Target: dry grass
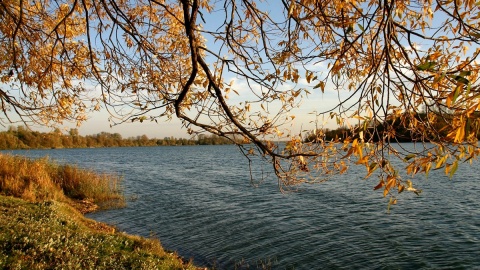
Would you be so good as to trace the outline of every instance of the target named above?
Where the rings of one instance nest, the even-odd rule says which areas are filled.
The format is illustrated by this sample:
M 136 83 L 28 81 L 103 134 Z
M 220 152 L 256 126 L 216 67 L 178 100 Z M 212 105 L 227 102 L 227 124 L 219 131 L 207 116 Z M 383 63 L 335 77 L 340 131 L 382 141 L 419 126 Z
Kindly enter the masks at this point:
M 78 208 L 78 202 L 92 203 L 110 207 L 120 207 L 125 205 L 125 201 L 120 184 L 121 178 L 117 176 L 109 174 L 100 174 L 73 166 L 69 165 L 59 165 L 46 158 L 34 160 L 25 157 L 0 154 L 0 193 L 4 195 L 13 196 L 32 202 L 39 202 L 47 200 L 53 200 L 67 202 L 72 204 Z
M 115 228 L 86 218 L 76 210 L 85 210 L 85 202 L 102 203 L 116 201 L 114 207 L 125 201 L 120 188 L 120 178 L 113 175 L 96 173 L 68 165 L 58 165 L 45 158 L 34 160 L 23 157 L 0 154 L 0 269 L 153 269 L 199 269 L 190 262 L 184 261 L 174 253 L 165 251 L 157 239 L 147 239 L 116 232 Z

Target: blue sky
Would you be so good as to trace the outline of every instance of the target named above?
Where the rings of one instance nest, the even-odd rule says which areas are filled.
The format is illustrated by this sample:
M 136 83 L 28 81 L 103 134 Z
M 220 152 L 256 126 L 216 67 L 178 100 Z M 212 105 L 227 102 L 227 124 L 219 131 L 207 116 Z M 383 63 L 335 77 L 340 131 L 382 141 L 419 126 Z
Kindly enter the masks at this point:
M 84 135 L 95 134 L 103 131 L 113 133 L 120 133 L 124 137 L 146 135 L 151 138 L 176 137 L 189 137 L 185 129 L 182 129 L 181 123 L 178 119 L 174 118 L 170 121 L 166 118 L 158 119 L 158 123 L 154 122 L 146 121 L 142 123 L 136 122 L 129 122 L 111 127 L 110 116 L 106 110 L 102 109 L 101 111 L 90 113 L 88 120 L 78 127 L 80 134 Z M 281 86 L 286 89 L 293 88 L 306 87 L 312 94 L 303 103 L 302 107 L 291 113 L 296 117 L 291 128 L 292 132 L 297 134 L 302 129 L 310 129 L 315 126 L 309 122 L 315 120 L 315 116 L 309 113 L 328 108 L 321 105 L 324 104 L 332 105 L 338 103 L 333 98 L 337 95 L 336 91 L 329 91 L 328 88 L 323 95 L 318 89 L 311 89 L 313 86 L 306 86 L 306 80 L 303 85 L 301 82 L 296 86 L 292 84 Z M 249 98 L 250 93 L 246 91 L 242 91 L 244 83 L 241 79 L 236 77 L 227 75 L 225 81 L 229 81 L 235 78 L 235 88 L 240 92 L 240 96 L 230 95 L 230 100 L 233 104 Z M 206 23 L 205 27 L 212 30 L 217 29 L 222 22 L 218 19 L 219 15 L 216 12 L 211 14 L 205 14 Z M 268 10 L 270 16 L 275 16 L 275 13 L 281 12 L 281 5 L 275 5 L 265 6 L 265 10 Z M 76 128 L 75 123 L 64 123 L 60 128 L 67 131 L 71 128 Z M 40 126 L 31 126 L 32 129 L 42 131 L 48 131 L 52 129 Z M 209 48 L 217 49 L 218 45 L 213 42 L 213 40 L 208 40 L 208 44 Z M 269 4 L 265 1 L 261 6 Z M 273 106 L 272 111 L 275 111 L 275 105 L 270 105 Z
M 119 133 L 126 137 L 144 135 L 144 134 L 151 138 L 176 137 L 189 137 L 185 129 L 182 129 L 180 121 L 174 118 L 170 121 L 166 118 L 162 119 L 158 119 L 158 123 L 149 121 L 130 123 L 132 122 L 125 123 L 110 128 L 111 123 L 108 120 L 110 116 L 107 111 L 103 109 L 99 112 L 94 112 L 89 115 L 89 119 L 78 128 L 81 135 L 95 134 L 103 131 L 113 133 Z M 333 107 L 338 104 L 339 100 L 338 93 L 331 85 L 327 84 L 324 94 L 318 89 L 313 89 L 313 85 L 308 85 L 305 80 L 301 78 L 298 85 L 289 84 L 285 84 L 280 87 L 287 89 L 295 87 L 296 88 L 304 87 L 312 93 L 302 101 L 301 107 L 292 111 L 291 115 L 295 115 L 295 118 L 290 128 L 292 133 L 298 134 L 299 130 L 312 130 L 315 126 L 313 121 L 318 120 L 320 124 L 325 123 L 326 127 L 331 128 L 335 128 L 334 124 L 327 119 L 317 118 L 311 113 L 324 111 Z M 234 88 L 240 93 L 240 96 L 236 96 L 232 93 L 229 101 L 234 104 L 249 98 L 250 93 L 246 90 L 245 81 L 232 75 L 227 75 L 225 81 L 235 80 Z M 224 17 L 215 12 L 211 14 L 203 14 L 206 21 L 205 29 L 214 30 L 223 22 L 218 17 Z M 281 12 L 281 6 L 277 1 L 272 1 L 273 5 L 268 5 L 268 2 L 262 2 L 262 6 L 269 11 L 269 15 L 274 17 Z M 67 132 L 71 128 L 76 127 L 74 123 L 66 124 L 60 127 Z M 209 48 L 218 48 L 218 44 L 207 38 Z M 311 68 L 320 73 L 325 70 L 324 66 L 320 65 Z M 48 131 L 51 129 L 39 126 L 32 126 L 33 130 Z M 350 92 L 341 90 L 339 94 L 344 95 L 352 94 Z M 221 2 L 216 3 L 221 6 Z M 271 111 L 275 111 L 274 107 Z

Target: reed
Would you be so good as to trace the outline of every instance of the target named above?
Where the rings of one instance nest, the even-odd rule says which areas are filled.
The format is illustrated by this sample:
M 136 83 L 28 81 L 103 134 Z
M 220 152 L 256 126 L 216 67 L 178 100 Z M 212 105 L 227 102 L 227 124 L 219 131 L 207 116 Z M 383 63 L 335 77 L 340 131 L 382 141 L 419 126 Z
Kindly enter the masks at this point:
M 99 204 L 104 208 L 121 207 L 125 205 L 125 201 L 121 186 L 121 177 L 112 174 L 98 173 L 70 165 L 60 165 L 52 161 L 48 157 L 33 160 L 25 157 L 0 154 L 0 193 L 5 195 L 18 197 L 28 201 L 35 202 L 50 200 L 69 202 L 82 201 L 88 201 L 92 203 Z

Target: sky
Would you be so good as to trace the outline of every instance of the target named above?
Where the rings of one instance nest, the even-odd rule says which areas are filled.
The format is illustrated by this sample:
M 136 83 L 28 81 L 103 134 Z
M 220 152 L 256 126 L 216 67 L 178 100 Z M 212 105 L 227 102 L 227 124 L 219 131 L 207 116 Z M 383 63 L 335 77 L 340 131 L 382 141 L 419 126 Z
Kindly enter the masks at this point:
M 101 111 L 90 114 L 90 118 L 78 128 L 80 134 L 84 136 L 87 135 L 96 134 L 101 132 L 116 133 L 120 133 L 125 138 L 146 135 L 150 138 L 156 138 L 161 139 L 165 137 L 188 138 L 191 136 L 187 134 L 186 130 L 181 128 L 181 124 L 179 120 L 174 118 L 170 121 L 163 119 L 166 121 L 159 120 L 157 124 L 156 122 L 144 121 L 143 123 L 137 122 L 122 123 L 122 124 L 110 127 L 111 123 L 108 121 L 109 117 L 108 113 L 103 110 Z M 63 126 L 68 130 L 70 128 L 76 128 L 75 124 Z
M 139 122 L 130 122 L 111 127 L 109 120 L 110 115 L 103 109 L 102 111 L 90 113 L 88 120 L 78 127 L 73 123 L 68 123 L 59 127 L 66 132 L 71 128 L 78 128 L 81 135 L 88 135 L 102 132 L 119 133 L 124 137 L 128 137 L 146 135 L 150 138 L 162 138 L 166 137 L 189 138 L 186 129 L 182 128 L 181 122 L 175 118 L 169 121 L 168 119 L 158 119 L 158 123 L 149 121 Z M 291 113 L 296 116 L 291 127 L 291 132 L 296 133 L 302 130 L 311 130 L 315 127 L 313 121 L 318 120 L 320 124 L 324 123 L 329 128 L 335 128 L 335 125 L 327 119 L 318 119 L 312 112 L 317 112 L 324 111 L 338 104 L 338 93 L 328 83 L 324 94 L 318 89 L 313 89 L 313 85 L 307 85 L 305 79 L 302 79 L 296 87 L 304 87 L 312 93 L 305 98 L 300 107 Z M 246 87 L 241 86 L 246 83 L 238 78 L 232 77 L 228 77 L 224 80 L 228 82 L 231 78 L 235 80 L 235 84 L 234 88 L 238 90 Z M 275 16 L 275 13 L 281 12 L 280 5 L 272 5 L 266 8 L 271 16 Z M 234 102 L 244 99 L 248 99 L 248 92 L 240 91 L 240 97 L 235 97 L 232 93 L 230 101 Z M 209 15 L 205 13 L 205 19 L 207 22 L 222 23 L 214 16 L 219 16 L 214 13 Z M 52 129 L 39 126 L 31 126 L 33 130 L 43 131 L 47 132 Z M 208 41 L 208 47 L 217 46 L 212 41 Z M 320 72 L 326 68 L 319 66 L 314 69 Z M 340 95 L 345 95 L 350 94 L 346 91 L 342 91 Z M 292 85 L 283 85 L 286 89 L 294 86 Z M 210 26 L 213 30 L 218 26 Z M 8 124 L 6 127 L 0 128 L 4 130 L 8 128 Z M 261 5 L 268 5 L 267 1 Z
M 183 127 L 180 121 L 174 117 L 170 122 L 167 118 L 158 119 L 158 123 L 149 121 L 139 122 L 128 122 L 117 125 L 111 127 L 111 123 L 109 120 L 110 115 L 103 109 L 102 111 L 90 113 L 88 120 L 78 127 L 73 123 L 66 123 L 58 127 L 66 132 L 71 128 L 77 128 L 82 136 L 96 134 L 101 132 L 116 133 L 120 133 L 124 138 L 146 135 L 150 138 L 157 138 L 161 139 L 165 137 L 189 138 L 191 137 Z M 325 108 L 329 106 L 318 106 L 322 104 L 337 104 L 336 92 L 326 90 L 325 94 L 319 93 L 318 89 L 312 90 L 312 94 L 304 100 L 304 105 L 292 112 L 297 118 L 293 121 L 292 132 L 297 133 L 301 130 L 306 129 L 312 129 L 314 125 L 307 122 L 315 120 L 315 116 L 310 113 L 316 109 Z M 30 126 L 34 130 L 48 132 L 53 128 L 38 126 Z M 8 129 L 8 125 L 0 129 L 4 130 Z M 327 125 L 333 127 L 333 124 Z
M 102 109 L 101 111 L 90 113 L 88 120 L 78 127 L 73 123 L 66 122 L 58 127 L 65 132 L 72 128 L 78 128 L 80 135 L 87 135 L 96 134 L 101 132 L 120 133 L 124 138 L 135 136 L 146 135 L 150 138 L 162 138 L 166 137 L 189 138 L 190 136 L 182 126 L 181 122 L 174 117 L 171 121 L 165 118 L 158 119 L 158 123 L 149 121 L 124 123 L 112 127 L 109 121 L 110 116 L 106 110 Z M 309 89 L 312 93 L 307 100 L 305 100 L 302 107 L 293 112 L 296 118 L 291 128 L 293 132 L 298 132 L 302 129 L 311 128 L 314 126 L 307 123 L 315 119 L 315 117 L 309 113 L 320 108 L 313 108 L 321 104 L 332 104 L 332 97 L 336 96 L 336 92 L 321 94 L 319 90 L 315 90 Z M 232 93 L 230 101 L 235 103 L 243 99 L 248 99 L 249 93 L 240 90 L 244 84 L 242 81 L 234 77 L 227 77 L 225 81 L 236 79 L 235 85 L 235 89 L 239 90 L 241 96 L 235 97 Z M 214 22 L 210 27 L 214 29 L 218 27 L 214 25 L 219 23 L 216 13 L 205 14 L 205 18 L 207 22 Z M 54 129 L 38 125 L 32 125 L 30 128 L 37 131 L 48 132 Z M 272 17 L 277 12 L 281 12 L 280 6 L 274 5 L 268 8 Z M 212 41 L 208 41 L 208 46 L 213 47 L 218 46 Z M 0 128 L 0 130 L 4 130 L 8 129 L 8 125 Z M 285 85 L 285 88 L 293 87 L 293 85 Z M 266 1 L 263 5 L 269 5 Z M 301 83 L 296 87 L 302 87 Z
M 70 123 L 66 122 L 58 127 L 66 133 L 72 128 L 77 128 L 81 136 L 90 135 L 102 132 L 115 133 L 119 133 L 125 138 L 146 135 L 150 138 L 157 138 L 161 139 L 165 137 L 187 138 L 191 137 L 178 119 L 174 117 L 170 121 L 166 118 L 158 119 L 158 122 L 144 121 L 143 123 L 137 122 L 128 122 L 112 126 L 109 120 L 110 116 L 107 110 L 103 109 L 97 112 L 88 113 L 88 120 L 77 127 L 75 123 Z M 309 122 L 315 120 L 315 116 L 310 113 L 314 111 L 328 108 L 330 106 L 338 103 L 336 91 L 327 89 L 323 94 L 317 89 L 309 89 L 312 94 L 307 97 L 299 108 L 290 113 L 296 117 L 293 121 L 291 129 L 293 133 L 298 134 L 299 130 L 309 129 L 313 129 L 314 124 Z M 36 125 L 29 127 L 37 131 L 50 132 L 53 128 Z M 232 100 L 243 98 L 240 91 L 240 97 L 231 97 Z M 326 123 L 328 127 L 333 128 L 335 125 Z M 241 82 L 237 82 L 237 87 L 241 88 Z M 8 129 L 8 125 L 0 129 L 4 130 Z M 322 119 L 316 119 L 322 121 Z

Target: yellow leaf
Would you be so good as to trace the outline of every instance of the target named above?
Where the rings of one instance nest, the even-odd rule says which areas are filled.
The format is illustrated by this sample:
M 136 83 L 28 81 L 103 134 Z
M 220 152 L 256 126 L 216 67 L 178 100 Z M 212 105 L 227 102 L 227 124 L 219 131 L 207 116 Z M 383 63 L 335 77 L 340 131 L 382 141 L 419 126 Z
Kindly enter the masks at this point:
M 451 94 L 447 96 L 446 102 L 446 106 L 449 108 L 451 108 L 453 96 L 454 92 L 451 93 Z
M 288 11 L 288 16 L 291 16 L 292 15 L 295 8 L 295 1 L 291 1 Z
M 341 158 L 344 159 L 348 157 L 353 154 L 354 150 L 354 149 L 352 146 L 348 151 L 346 155 Z
M 354 153 L 359 156 L 360 159 L 364 158 L 363 157 L 363 152 L 362 148 L 358 143 L 354 148 Z
M 358 142 L 357 139 L 354 139 L 353 143 L 352 141 L 352 148 L 356 147 Z
M 308 72 L 307 70 L 306 75 L 307 84 L 308 82 L 309 84 L 313 76 L 313 73 L 312 72 Z
M 449 176 L 451 179 L 457 170 L 458 166 L 458 160 L 455 160 L 450 169 Z
M 383 180 L 381 180 L 378 185 L 374 187 L 374 191 L 375 190 L 379 189 L 384 186 L 384 184 Z
M 359 164 L 364 164 L 368 165 L 368 156 L 365 156 L 363 157 L 356 162 L 357 166 Z
M 395 177 L 394 176 L 390 176 L 388 177 L 387 178 L 387 182 L 386 189 L 389 189 L 397 184 L 395 183 L 397 182 Z
M 436 165 L 436 169 L 438 169 L 442 166 L 443 166 L 446 161 L 448 157 L 448 155 L 443 156 L 439 161 L 438 161 Z
M 325 83 L 322 81 L 321 80 L 318 84 L 313 87 L 313 89 L 320 88 L 323 94 L 325 90 Z
M 462 126 L 458 128 L 456 133 L 455 140 L 453 141 L 458 142 L 462 142 L 464 138 L 465 134 L 464 127 L 462 124 Z

